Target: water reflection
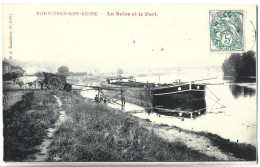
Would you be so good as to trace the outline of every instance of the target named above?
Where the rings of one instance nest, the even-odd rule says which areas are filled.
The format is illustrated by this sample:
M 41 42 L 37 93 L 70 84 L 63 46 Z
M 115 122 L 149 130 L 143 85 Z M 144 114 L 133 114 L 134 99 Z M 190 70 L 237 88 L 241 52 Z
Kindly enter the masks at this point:
M 255 95 L 256 91 L 254 88 L 250 88 L 246 86 L 243 86 L 231 84 L 230 86 L 229 84 L 229 88 L 234 98 L 237 98 L 241 96 L 244 97 L 248 96 L 252 97 L 251 96 Z

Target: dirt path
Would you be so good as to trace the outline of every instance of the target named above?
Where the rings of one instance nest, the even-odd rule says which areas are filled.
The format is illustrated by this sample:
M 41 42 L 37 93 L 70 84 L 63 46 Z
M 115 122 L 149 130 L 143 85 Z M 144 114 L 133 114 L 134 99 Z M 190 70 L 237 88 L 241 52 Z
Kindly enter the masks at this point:
M 42 162 L 47 160 L 48 156 L 49 149 L 48 148 L 50 145 L 53 139 L 53 137 L 58 128 L 62 122 L 66 120 L 67 118 L 66 114 L 62 107 L 62 102 L 59 97 L 58 97 L 54 95 L 54 96 L 56 99 L 59 107 L 58 112 L 60 112 L 59 118 L 58 119 L 53 128 L 49 128 L 47 131 L 47 138 L 43 140 L 42 144 L 38 146 L 37 146 L 34 148 L 41 151 L 33 155 L 29 156 L 29 158 L 25 161 L 31 161 Z
M 215 157 L 219 160 L 224 161 L 235 161 L 240 160 L 231 154 L 227 154 L 222 152 L 221 150 L 216 147 L 212 145 L 209 139 L 205 137 L 191 133 L 186 132 L 170 127 L 149 127 L 148 125 L 147 129 L 155 131 L 154 132 L 154 133 L 170 142 L 174 142 L 178 141 L 183 143 L 188 147 L 198 151 L 209 156 Z

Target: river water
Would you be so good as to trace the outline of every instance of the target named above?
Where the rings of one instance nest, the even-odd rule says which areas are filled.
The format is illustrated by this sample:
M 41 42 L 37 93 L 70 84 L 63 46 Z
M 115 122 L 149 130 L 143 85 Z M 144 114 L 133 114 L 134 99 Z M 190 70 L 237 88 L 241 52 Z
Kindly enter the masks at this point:
M 241 82 L 235 82 L 231 80 L 225 79 L 219 74 L 216 79 L 202 81 L 197 83 L 207 83 L 206 96 L 206 112 L 202 115 L 192 118 L 185 118 L 177 116 L 169 116 L 152 112 L 146 112 L 143 107 L 128 103 L 127 102 L 123 112 L 131 112 L 132 115 L 143 119 L 147 119 L 157 124 L 166 124 L 170 126 L 176 126 L 184 129 L 196 131 L 203 131 L 212 133 L 235 142 L 251 144 L 255 146 L 257 145 L 257 98 L 256 83 L 251 81 Z M 170 83 L 177 79 L 181 79 L 185 81 L 207 78 L 209 78 L 209 75 L 200 76 L 184 74 L 185 78 L 179 75 L 170 75 L 160 76 L 160 83 Z M 141 77 L 137 78 L 137 81 L 144 82 L 152 82 L 159 83 L 159 76 L 151 76 L 149 77 Z M 82 96 L 93 99 L 98 92 L 91 90 L 81 91 Z M 110 107 L 121 109 L 122 108 L 118 105 L 108 103 Z M 215 85 L 208 85 L 210 84 L 217 84 Z M 216 101 L 218 97 L 220 100 Z

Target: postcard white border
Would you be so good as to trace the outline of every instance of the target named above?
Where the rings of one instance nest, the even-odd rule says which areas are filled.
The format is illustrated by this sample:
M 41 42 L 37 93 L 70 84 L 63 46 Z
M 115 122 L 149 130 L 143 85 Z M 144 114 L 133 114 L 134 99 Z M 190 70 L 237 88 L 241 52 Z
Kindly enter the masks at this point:
M 7 163 L 3 162 L 3 126 L 2 122 L 3 122 L 2 114 L 0 114 L 0 121 L 1 119 L 0 128 L 0 152 L 1 150 L 0 157 L 0 166 L 169 166 L 176 165 L 180 166 L 189 165 L 204 166 L 206 167 L 215 164 L 219 166 L 226 166 L 230 167 L 238 165 L 247 166 L 251 165 L 255 165 L 255 162 L 246 161 L 244 162 L 211 162 L 147 162 L 143 163 L 139 162 L 83 162 L 66 162 L 57 163 L 53 162 L 47 163 L 35 162 L 31 163 L 23 162 Z M 215 0 L 210 0 L 212 1 L 206 0 L 2 0 L 0 4 L 9 3 L 51 3 L 49 4 L 58 3 L 56 4 L 72 3 L 81 4 L 79 3 L 90 4 L 133 4 L 220 4 L 238 4 L 236 5 L 243 4 L 253 4 L 260 5 L 260 1 L 258 0 Z M 258 90 L 257 92 L 257 111 L 258 109 L 259 101 L 258 94 Z M 2 39 L 2 20 L 0 26 L 1 33 L 0 38 Z M 3 85 L 1 83 L 0 85 L 1 92 L 3 92 Z M 257 8 L 257 22 L 259 22 L 258 11 L 258 7 Z M 0 16 L 2 19 L 2 6 L 1 8 Z M 0 76 L 0 83 L 4 82 Z M 257 53 L 258 51 L 259 43 L 257 43 Z M 2 104 L 2 96 L 0 96 L 0 100 Z M 259 138 L 257 133 L 258 143 L 260 142 Z M 3 110 L 2 105 L 0 105 L 1 111 Z M 258 160 L 257 161 L 257 166 L 260 166 Z M 259 59 L 257 57 L 257 64 L 259 63 Z M 257 80 L 257 91 L 259 84 Z M 0 39 L 1 47 L 3 42 Z M 257 69 L 257 79 L 258 77 L 258 66 Z M 257 23 L 257 33 L 259 28 Z M 0 49 L 0 53 L 2 53 L 2 47 Z M 0 64 L 1 68 L 2 68 L 2 62 Z M 0 70 L 1 74 L 2 76 L 2 70 Z M 257 116 L 259 120 L 259 113 Z M 259 126 L 259 121 L 257 126 Z M 259 133 L 259 127 L 258 130 Z

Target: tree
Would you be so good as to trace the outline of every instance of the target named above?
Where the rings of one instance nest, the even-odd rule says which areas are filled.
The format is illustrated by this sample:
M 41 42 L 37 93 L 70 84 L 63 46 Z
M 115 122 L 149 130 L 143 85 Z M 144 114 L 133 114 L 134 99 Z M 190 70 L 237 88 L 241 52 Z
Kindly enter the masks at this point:
M 7 81 L 16 79 L 16 78 L 20 76 L 16 73 L 12 73 L 14 72 L 10 73 L 3 74 L 3 81 Z
M 243 70 L 241 72 L 241 76 L 256 76 L 256 63 L 255 52 L 251 51 L 247 51 L 249 52 L 244 52 L 241 59 L 243 63 L 243 67 L 241 63 L 241 67 Z
M 241 54 L 239 53 L 232 53 L 229 58 L 224 61 L 222 65 L 222 70 L 223 68 L 224 75 L 227 75 L 235 77 L 248 76 L 256 76 L 256 63 L 255 52 L 251 51 L 249 51 Z
M 10 65 L 8 61 L 6 60 L 8 59 L 4 59 L 3 62 L 3 66 L 9 66 Z
M 69 68 L 66 66 L 60 66 L 58 69 L 58 74 L 66 76 L 70 75 L 69 74 Z
M 123 74 L 123 70 L 120 68 L 117 69 L 117 74 L 119 75 Z

